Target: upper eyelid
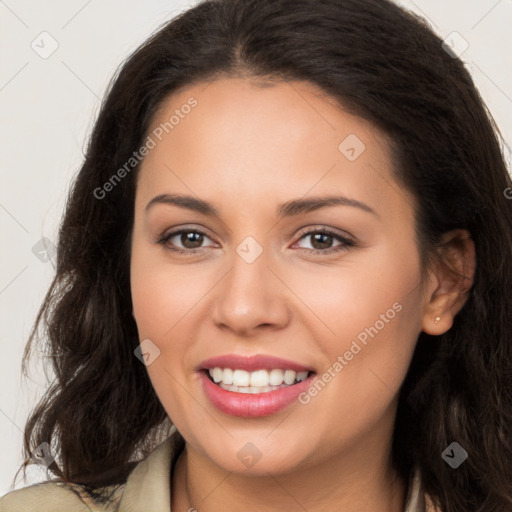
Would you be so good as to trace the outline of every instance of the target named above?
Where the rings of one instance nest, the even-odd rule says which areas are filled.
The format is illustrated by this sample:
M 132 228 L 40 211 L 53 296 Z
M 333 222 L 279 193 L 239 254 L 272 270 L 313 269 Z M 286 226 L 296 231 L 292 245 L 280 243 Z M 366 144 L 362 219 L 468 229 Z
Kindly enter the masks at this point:
M 202 227 L 198 228 L 185 226 L 181 227 L 167 231 L 164 231 L 162 235 L 158 238 L 164 238 L 168 239 L 183 233 L 184 232 L 195 232 L 206 236 L 212 240 L 212 236 L 209 235 L 207 229 Z

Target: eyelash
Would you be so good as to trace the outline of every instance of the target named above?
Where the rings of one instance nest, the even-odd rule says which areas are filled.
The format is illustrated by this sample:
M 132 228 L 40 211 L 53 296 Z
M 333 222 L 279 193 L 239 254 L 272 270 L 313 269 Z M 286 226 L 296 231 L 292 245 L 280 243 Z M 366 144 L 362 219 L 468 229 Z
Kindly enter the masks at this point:
M 316 249 L 303 249 L 313 254 L 322 255 L 328 255 L 339 252 L 349 250 L 349 249 L 357 246 L 356 242 L 333 231 L 327 228 L 317 229 L 311 230 L 302 234 L 299 239 L 300 240 L 308 236 L 315 234 L 322 234 L 332 236 L 342 243 L 339 245 L 324 250 Z M 178 235 L 185 233 L 196 233 L 205 236 L 209 238 L 207 234 L 200 230 L 187 228 L 184 228 L 161 236 L 156 243 L 166 246 L 167 249 L 177 254 L 190 255 L 202 252 L 207 247 L 192 249 L 184 249 L 173 247 L 168 244 L 169 240 Z

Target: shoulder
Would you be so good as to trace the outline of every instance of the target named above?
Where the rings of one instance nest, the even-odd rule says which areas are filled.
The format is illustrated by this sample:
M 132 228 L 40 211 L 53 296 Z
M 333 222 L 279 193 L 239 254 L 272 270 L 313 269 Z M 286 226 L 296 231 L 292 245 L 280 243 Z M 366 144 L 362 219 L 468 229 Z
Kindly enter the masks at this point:
M 83 487 L 77 484 L 54 481 L 50 481 L 32 485 L 21 489 L 12 491 L 0 498 L 0 512 L 25 512 L 29 511 L 48 512 L 109 512 L 115 510 L 121 494 L 123 486 L 104 488 L 101 493 L 93 497 L 85 491 Z
M 160 512 L 164 510 L 170 510 L 170 482 L 171 468 L 184 448 L 185 442 L 177 430 L 173 429 L 172 434 L 145 458 L 138 462 L 129 475 L 125 483 L 118 485 L 99 488 L 93 492 L 88 492 L 82 485 L 54 480 L 36 484 L 20 489 L 12 491 L 0 498 L 0 512 L 123 512 L 143 510 L 147 512 Z

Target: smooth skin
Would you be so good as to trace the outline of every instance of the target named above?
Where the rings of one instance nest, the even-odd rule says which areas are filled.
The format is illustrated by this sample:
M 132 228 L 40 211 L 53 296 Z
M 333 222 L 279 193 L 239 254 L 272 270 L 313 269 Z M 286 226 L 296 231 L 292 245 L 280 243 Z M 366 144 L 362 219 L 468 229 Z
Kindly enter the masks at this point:
M 186 449 L 176 464 L 171 491 L 172 510 L 185 511 L 192 507 L 202 512 L 261 511 L 403 511 L 408 483 L 395 478 L 390 462 L 391 441 L 399 389 L 405 377 L 420 331 L 439 336 L 448 330 L 465 300 L 473 278 L 475 262 L 474 243 L 465 231 L 458 230 L 446 235 L 446 257 L 467 278 L 455 278 L 438 265 L 421 283 L 419 251 L 414 238 L 414 197 L 395 181 L 387 138 L 372 125 L 346 112 L 312 84 L 305 82 L 278 82 L 262 87 L 254 79 L 222 77 L 210 83 L 197 83 L 170 94 L 152 120 L 149 134 L 192 97 L 199 103 L 145 157 L 138 178 L 131 254 L 131 291 L 140 340 L 150 339 L 161 353 L 147 368 L 151 382 L 168 415 L 186 440 Z M 222 354 L 267 354 L 296 361 L 323 373 L 345 353 L 359 334 L 375 322 L 397 302 L 403 307 L 307 405 L 296 402 L 277 414 L 256 418 L 233 417 L 217 410 L 207 399 L 194 368 L 205 359 Z M 283 202 L 335 195 L 355 199 L 373 210 L 337 204 L 277 220 L 276 211 Z M 210 203 L 218 210 L 219 218 L 160 201 L 146 209 L 147 203 L 160 194 L 186 194 Z M 263 251 L 251 264 L 239 255 L 236 249 L 250 235 Z M 353 162 L 338 147 L 352 133 L 366 146 Z M 236 455 L 249 441 L 261 451 L 261 460 L 247 468 Z M 356 243 L 351 247 L 335 237 L 314 235 L 324 227 Z M 172 236 L 164 245 L 157 240 L 183 227 L 193 234 Z M 187 254 L 172 252 L 171 247 L 186 250 Z M 342 249 L 325 255 L 329 248 Z

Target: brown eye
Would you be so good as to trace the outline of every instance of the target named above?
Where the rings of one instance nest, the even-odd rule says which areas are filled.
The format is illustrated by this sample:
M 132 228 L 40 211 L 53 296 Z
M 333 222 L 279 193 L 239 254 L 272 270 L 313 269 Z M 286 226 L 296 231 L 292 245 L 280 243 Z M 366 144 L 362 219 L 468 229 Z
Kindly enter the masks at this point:
M 174 231 L 163 236 L 156 242 L 163 245 L 168 249 L 181 254 L 188 253 L 194 254 L 192 253 L 207 248 L 202 245 L 205 240 L 210 238 L 206 234 L 198 230 L 186 229 L 183 229 Z
M 188 231 L 190 232 L 182 232 L 179 239 L 185 248 L 193 249 L 201 246 L 204 238 L 203 234 L 196 232 Z
M 355 241 L 349 238 L 325 228 L 312 230 L 303 234 L 299 240 L 308 239 L 310 240 L 311 249 L 307 247 L 303 248 L 315 254 L 319 254 L 323 255 L 330 254 L 335 252 L 347 250 L 352 247 L 356 246 Z M 334 240 L 338 240 L 340 243 L 336 245 L 332 245 Z
M 334 236 L 323 233 L 317 233 L 312 235 L 310 234 L 313 248 L 318 249 L 329 249 L 332 244 Z

